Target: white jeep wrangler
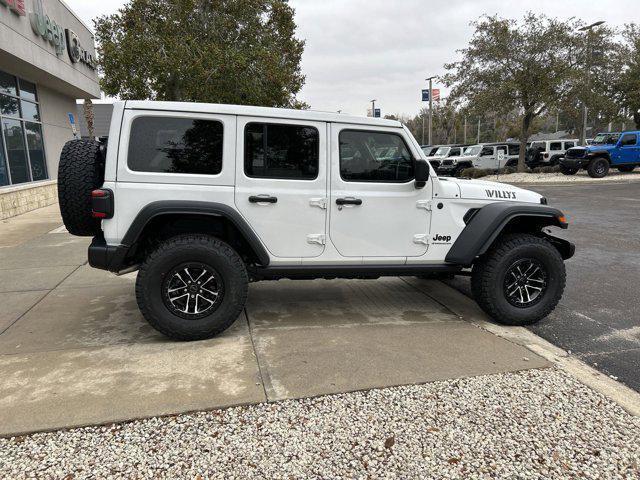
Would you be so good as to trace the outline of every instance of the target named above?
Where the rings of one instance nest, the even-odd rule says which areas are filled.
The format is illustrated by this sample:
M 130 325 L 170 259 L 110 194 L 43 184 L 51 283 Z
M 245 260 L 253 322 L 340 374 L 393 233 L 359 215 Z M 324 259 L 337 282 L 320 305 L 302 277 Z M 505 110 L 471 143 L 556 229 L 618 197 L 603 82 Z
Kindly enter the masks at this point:
M 137 271 L 136 295 L 140 310 L 153 327 L 172 338 L 185 340 L 204 339 L 222 332 L 234 322 L 245 305 L 249 282 L 285 278 L 375 278 L 386 275 L 431 276 L 445 274 L 471 275 L 473 293 L 480 306 L 495 320 L 512 325 L 530 324 L 548 315 L 558 303 L 565 285 L 564 259 L 572 257 L 575 246 L 542 230 L 546 227 L 568 228 L 561 211 L 546 205 L 546 199 L 533 192 L 498 183 L 437 178 L 412 134 L 397 121 L 297 110 L 209 104 L 129 101 L 115 103 L 108 141 L 72 140 L 62 150 L 59 171 L 59 202 L 64 221 L 69 233 L 94 237 L 88 253 L 90 266 L 118 273 Z

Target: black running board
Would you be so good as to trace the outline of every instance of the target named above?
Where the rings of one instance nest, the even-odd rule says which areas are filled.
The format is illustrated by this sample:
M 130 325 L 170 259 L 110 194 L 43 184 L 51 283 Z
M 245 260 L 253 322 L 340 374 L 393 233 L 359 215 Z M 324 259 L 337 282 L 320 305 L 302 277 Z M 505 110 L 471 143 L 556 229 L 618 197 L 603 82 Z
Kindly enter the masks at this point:
M 283 278 L 296 279 L 312 279 L 321 278 L 325 279 L 346 278 L 376 278 L 384 276 L 413 276 L 440 273 L 458 273 L 463 267 L 449 264 L 421 265 L 408 264 L 410 265 L 314 265 L 251 267 L 249 271 L 254 280 L 279 279 Z

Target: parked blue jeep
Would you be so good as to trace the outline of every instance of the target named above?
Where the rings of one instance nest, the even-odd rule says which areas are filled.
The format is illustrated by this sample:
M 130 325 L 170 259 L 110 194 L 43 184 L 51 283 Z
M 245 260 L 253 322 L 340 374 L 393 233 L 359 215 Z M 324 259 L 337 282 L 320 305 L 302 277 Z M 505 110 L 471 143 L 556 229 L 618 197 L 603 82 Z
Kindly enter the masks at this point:
M 574 147 L 567 150 L 563 159 L 559 162 L 561 172 L 567 175 L 573 175 L 583 168 L 587 170 L 590 177 L 595 178 L 605 177 L 612 166 L 622 172 L 629 172 L 640 165 L 640 131 L 628 131 L 620 133 L 598 133 L 591 144 L 585 147 Z

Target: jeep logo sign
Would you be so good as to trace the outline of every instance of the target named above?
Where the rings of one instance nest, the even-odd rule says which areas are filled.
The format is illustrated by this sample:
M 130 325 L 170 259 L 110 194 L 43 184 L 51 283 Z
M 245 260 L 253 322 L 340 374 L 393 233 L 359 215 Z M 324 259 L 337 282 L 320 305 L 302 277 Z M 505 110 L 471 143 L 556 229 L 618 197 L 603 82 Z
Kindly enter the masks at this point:
M 65 47 L 64 32 L 63 28 L 54 21 L 47 15 L 43 12 L 42 0 L 34 0 L 34 11 L 30 13 L 29 17 L 33 31 L 51 44 L 55 49 L 57 56 L 61 55 Z
M 93 55 L 83 48 L 76 33 L 69 29 L 64 29 L 47 15 L 44 11 L 42 0 L 34 0 L 34 11 L 30 13 L 29 17 L 33 31 L 53 46 L 57 55 L 61 55 L 66 48 L 72 63 L 82 63 L 92 69 L 95 69 L 96 63 Z
M 443 235 L 437 234 L 432 238 L 432 242 L 437 243 L 450 243 L 452 237 L 449 235 Z

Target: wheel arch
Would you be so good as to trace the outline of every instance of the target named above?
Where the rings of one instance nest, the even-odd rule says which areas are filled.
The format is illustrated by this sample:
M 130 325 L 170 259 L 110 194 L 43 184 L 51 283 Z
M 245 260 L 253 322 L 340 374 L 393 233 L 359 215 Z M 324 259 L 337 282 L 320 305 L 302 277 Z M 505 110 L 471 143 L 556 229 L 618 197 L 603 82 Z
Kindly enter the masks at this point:
M 477 257 L 487 252 L 500 235 L 513 232 L 532 233 L 546 238 L 558 249 L 564 260 L 573 256 L 575 247 L 568 241 L 546 234 L 542 229 L 548 226 L 555 226 L 566 229 L 568 226 L 561 211 L 545 205 L 525 204 L 515 204 L 508 202 L 495 202 L 482 207 L 471 218 L 466 226 L 456 240 L 446 256 L 445 261 L 467 267 L 471 266 Z
M 224 204 L 212 202 L 190 201 L 157 201 L 149 204 L 139 212 L 122 239 L 122 244 L 127 250 L 126 257 L 129 263 L 135 263 L 136 257 L 156 241 L 165 239 L 175 235 L 190 233 L 209 234 L 226 241 L 251 260 L 267 267 L 270 262 L 268 253 L 256 234 L 243 217 L 234 208 Z

